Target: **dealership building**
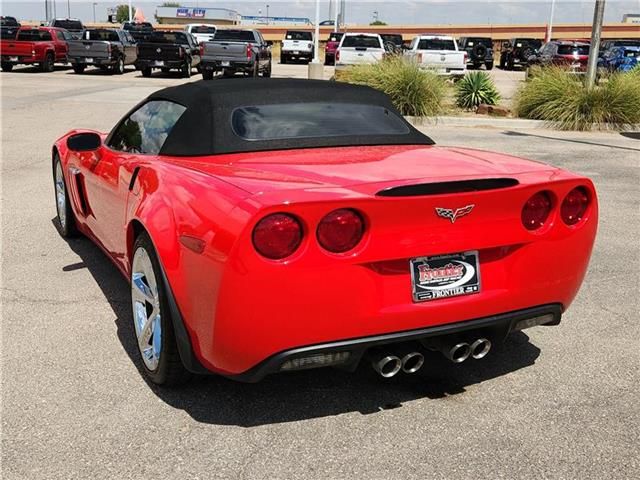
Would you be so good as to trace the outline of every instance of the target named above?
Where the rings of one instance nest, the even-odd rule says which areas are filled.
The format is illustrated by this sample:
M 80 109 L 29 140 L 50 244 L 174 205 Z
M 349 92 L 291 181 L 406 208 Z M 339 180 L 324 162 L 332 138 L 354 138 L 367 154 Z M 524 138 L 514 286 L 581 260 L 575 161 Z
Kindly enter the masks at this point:
M 224 8 L 179 7 L 166 7 L 158 6 L 156 9 L 156 17 L 159 24 L 171 24 L 208 23 L 216 25 L 238 25 L 241 21 L 241 16 L 237 11 Z

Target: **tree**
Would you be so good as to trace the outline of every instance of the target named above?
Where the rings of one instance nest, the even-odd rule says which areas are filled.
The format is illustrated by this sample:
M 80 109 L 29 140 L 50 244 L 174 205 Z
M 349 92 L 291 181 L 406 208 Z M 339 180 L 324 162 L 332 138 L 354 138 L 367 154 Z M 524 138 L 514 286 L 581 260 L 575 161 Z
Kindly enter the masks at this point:
M 376 20 L 376 21 L 370 23 L 370 26 L 384 26 L 389 25 L 385 22 L 380 20 Z
M 129 9 L 128 5 L 119 5 L 117 6 L 116 15 L 116 22 L 119 23 L 123 23 L 129 21 Z M 133 10 L 132 13 L 133 15 Z

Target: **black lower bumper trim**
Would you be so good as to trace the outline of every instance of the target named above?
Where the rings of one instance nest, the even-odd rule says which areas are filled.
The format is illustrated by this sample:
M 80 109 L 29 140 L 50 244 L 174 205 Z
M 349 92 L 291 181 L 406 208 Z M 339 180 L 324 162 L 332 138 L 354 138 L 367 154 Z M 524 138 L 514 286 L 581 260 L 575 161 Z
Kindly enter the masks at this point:
M 463 333 L 475 330 L 493 329 L 500 332 L 505 336 L 512 332 L 519 321 L 552 314 L 554 319 L 544 325 L 556 325 L 560 323 L 562 311 L 562 306 L 558 304 L 550 304 L 477 319 L 419 329 L 361 338 L 339 341 L 292 349 L 273 355 L 249 370 L 240 374 L 226 376 L 234 380 L 251 383 L 259 381 L 267 375 L 278 372 L 282 364 L 288 360 L 317 354 L 350 351 L 352 362 L 358 363 L 366 351 L 372 347 L 395 344 L 405 342 L 418 341 L 432 337 Z

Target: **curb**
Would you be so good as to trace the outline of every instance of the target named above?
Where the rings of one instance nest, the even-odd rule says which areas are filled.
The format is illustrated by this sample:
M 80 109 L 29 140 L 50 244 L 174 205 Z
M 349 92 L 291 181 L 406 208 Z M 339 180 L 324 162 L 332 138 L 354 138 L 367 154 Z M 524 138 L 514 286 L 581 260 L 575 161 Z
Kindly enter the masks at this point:
M 540 129 L 547 128 L 546 122 L 541 120 L 537 120 L 480 116 L 476 117 L 461 117 L 449 116 L 430 118 L 412 117 L 407 115 L 406 120 L 417 128 L 429 126 L 466 127 L 477 127 L 507 129 Z

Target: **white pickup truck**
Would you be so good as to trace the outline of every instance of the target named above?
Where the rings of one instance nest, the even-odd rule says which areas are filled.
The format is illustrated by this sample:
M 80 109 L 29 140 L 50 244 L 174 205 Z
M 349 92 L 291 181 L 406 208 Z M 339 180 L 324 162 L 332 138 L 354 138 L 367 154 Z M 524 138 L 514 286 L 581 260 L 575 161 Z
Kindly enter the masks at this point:
M 310 62 L 314 56 L 314 46 L 312 33 L 307 31 L 296 31 L 290 30 L 286 32 L 285 37 L 282 42 L 281 51 L 281 63 L 285 64 L 294 59 L 304 60 Z
M 404 53 L 406 58 L 419 64 L 421 68 L 429 69 L 440 75 L 455 76 L 462 76 L 466 73 L 467 51 L 460 51 L 454 38 L 449 36 L 428 35 L 414 36 L 408 51 Z
M 382 60 L 385 53 L 382 39 L 379 34 L 365 33 L 345 33 L 342 38 L 336 52 L 335 68 L 338 70 L 355 65 L 376 63 Z
M 215 25 L 209 24 L 186 24 L 184 30 L 193 35 L 196 39 L 198 43 L 200 43 L 212 40 L 215 34 L 217 29 Z

